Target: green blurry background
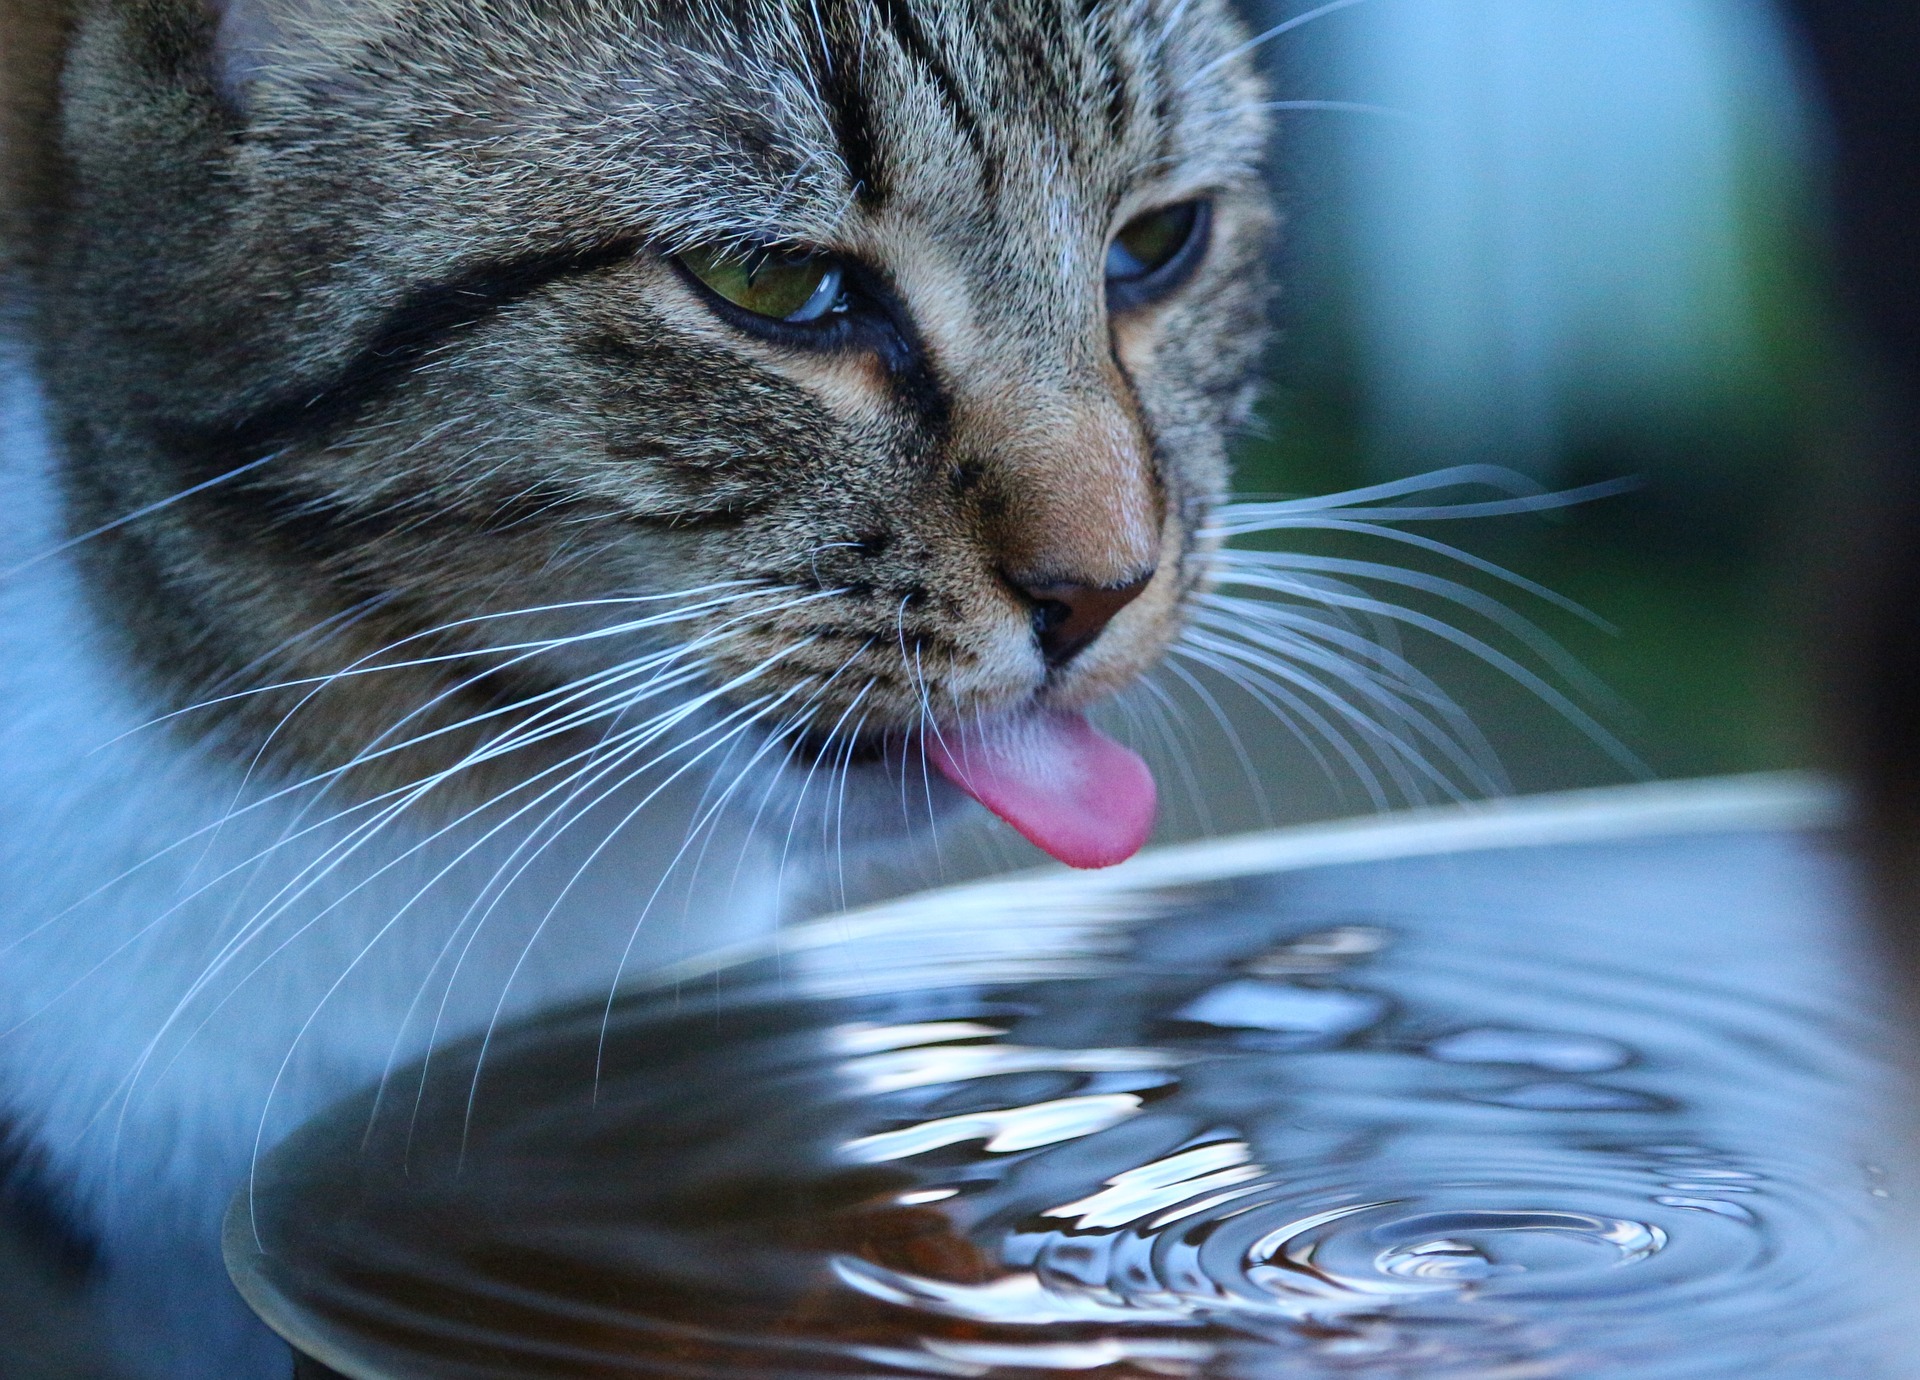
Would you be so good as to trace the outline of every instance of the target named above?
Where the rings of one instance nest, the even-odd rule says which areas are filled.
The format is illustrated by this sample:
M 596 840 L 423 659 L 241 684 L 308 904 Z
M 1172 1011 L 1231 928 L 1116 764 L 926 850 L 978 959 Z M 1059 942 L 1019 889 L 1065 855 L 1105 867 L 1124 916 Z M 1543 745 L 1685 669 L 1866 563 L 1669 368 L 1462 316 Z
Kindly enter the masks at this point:
M 1237 446 L 1237 489 L 1248 498 L 1323 494 L 1466 462 L 1505 464 L 1556 490 L 1631 475 L 1635 491 L 1554 513 L 1417 527 L 1579 601 L 1611 627 L 1606 631 L 1479 575 L 1465 580 L 1533 618 L 1618 697 L 1594 709 L 1656 778 L 1819 766 L 1822 633 L 1832 616 L 1828 583 L 1846 545 L 1833 539 L 1844 497 L 1825 455 L 1849 385 L 1821 248 L 1818 132 L 1802 103 L 1790 36 L 1759 0 L 1351 0 L 1343 5 L 1268 4 L 1256 22 L 1303 20 L 1265 45 L 1278 98 L 1275 169 L 1286 226 L 1276 340 L 1258 431 Z M 1154 760 L 1163 795 L 1163 841 L 1378 809 L 1350 772 L 1324 770 L 1263 707 L 1211 680 L 1212 706 L 1163 672 L 1159 691 L 1132 695 L 1109 720 Z M 1630 782 L 1637 776 L 1527 691 L 1437 639 L 1414 633 L 1405 651 L 1463 705 L 1496 748 L 1514 792 Z M 1043 861 L 1003 827 L 980 841 L 951 838 L 921 882 Z M 1403 548 L 1312 533 L 1285 533 L 1284 546 L 1463 574 Z
M 1380 0 L 1307 23 L 1273 40 L 1275 84 L 1281 98 L 1354 105 L 1278 111 L 1280 192 L 1288 220 L 1276 345 L 1260 432 L 1238 449 L 1237 486 L 1246 495 L 1320 494 L 1472 460 L 1511 464 L 1556 489 L 1632 475 L 1639 489 L 1554 514 L 1420 527 L 1579 601 L 1614 627 L 1606 632 L 1513 592 L 1502 601 L 1532 615 L 1620 698 L 1602 717 L 1660 778 L 1799 767 L 1822 760 L 1820 634 L 1829 620 L 1840 486 L 1826 459 L 1847 376 L 1829 298 L 1819 216 L 1818 137 L 1801 102 L 1790 39 L 1766 5 L 1739 0 Z M 1417 652 L 1495 742 L 1516 790 L 1535 791 L 1632 779 L 1575 730 L 1509 681 L 1438 645 Z M 1421 379 L 1459 379 L 1445 353 L 1488 348 L 1475 332 L 1516 337 L 1540 360 L 1551 425 L 1502 420 L 1498 360 L 1480 414 L 1459 425 L 1455 401 L 1420 398 Z M 1408 335 L 1391 316 L 1407 283 L 1438 299 L 1404 304 L 1440 317 L 1413 345 L 1441 359 L 1414 362 L 1412 415 L 1376 356 Z M 1286 818 L 1365 807 L 1351 792 L 1320 793 L 1292 766 L 1276 782 Z M 1425 285 L 1390 259 L 1427 257 L 1426 241 L 1453 236 Z M 1583 305 L 1555 305 L 1575 276 L 1595 283 Z M 1335 550 L 1341 543 L 1288 533 L 1290 547 Z M 1275 7 L 1275 22 L 1308 8 Z
M 1655 775 L 1670 777 L 1812 765 L 1822 753 L 1812 719 L 1822 678 L 1807 649 L 1826 611 L 1831 552 L 1824 549 L 1842 496 L 1824 457 L 1844 377 L 1806 169 L 1782 149 L 1752 170 L 1737 242 L 1747 319 L 1726 324 L 1752 347 L 1736 367 L 1650 409 L 1575 408 L 1552 454 L 1526 457 L 1554 488 L 1631 475 L 1641 488 L 1548 516 L 1503 518 L 1426 529 L 1577 600 L 1618 629 L 1612 634 L 1509 594 L 1621 697 L 1627 713 L 1611 720 Z M 1373 429 L 1354 322 L 1350 206 L 1336 192 L 1346 166 L 1334 112 L 1292 118 L 1291 211 L 1281 326 L 1258 434 L 1236 451 L 1236 489 L 1249 496 L 1322 494 L 1477 457 L 1381 438 Z M 1447 678 L 1501 748 L 1518 789 L 1540 789 L 1621 779 L 1619 771 L 1510 686 L 1466 666 L 1446 666 Z

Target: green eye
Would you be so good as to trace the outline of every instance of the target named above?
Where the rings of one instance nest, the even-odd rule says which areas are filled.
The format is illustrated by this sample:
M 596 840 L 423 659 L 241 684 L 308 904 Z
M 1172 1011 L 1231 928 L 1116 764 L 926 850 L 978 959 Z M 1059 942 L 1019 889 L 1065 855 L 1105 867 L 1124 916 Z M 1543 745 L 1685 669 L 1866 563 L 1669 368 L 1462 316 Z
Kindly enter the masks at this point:
M 812 322 L 845 308 L 842 269 L 830 255 L 781 252 L 772 249 L 741 252 L 701 248 L 681 254 L 680 263 L 703 284 L 731 304 L 762 317 L 798 324 Z
M 1189 246 L 1200 240 L 1205 230 L 1208 206 L 1204 201 L 1190 201 L 1166 207 L 1137 217 L 1122 228 L 1109 247 L 1106 264 L 1106 274 L 1110 284 L 1121 285 L 1139 283 L 1173 264 Z

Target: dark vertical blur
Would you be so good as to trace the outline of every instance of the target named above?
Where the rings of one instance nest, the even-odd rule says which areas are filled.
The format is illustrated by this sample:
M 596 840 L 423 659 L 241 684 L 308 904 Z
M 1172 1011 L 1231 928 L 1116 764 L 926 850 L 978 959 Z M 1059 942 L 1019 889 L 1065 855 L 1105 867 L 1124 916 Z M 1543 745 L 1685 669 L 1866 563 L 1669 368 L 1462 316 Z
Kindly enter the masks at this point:
M 1910 0 L 1795 0 L 1793 7 L 1826 99 L 1832 133 L 1836 241 L 1848 308 L 1877 386 L 1877 409 L 1850 439 L 1861 464 L 1862 500 L 1858 517 L 1872 538 L 1859 578 L 1843 592 L 1852 638 L 1843 653 L 1849 743 L 1898 919 L 1896 937 L 1911 959 L 1920 960 L 1920 926 L 1914 919 L 1920 896 L 1920 8 Z

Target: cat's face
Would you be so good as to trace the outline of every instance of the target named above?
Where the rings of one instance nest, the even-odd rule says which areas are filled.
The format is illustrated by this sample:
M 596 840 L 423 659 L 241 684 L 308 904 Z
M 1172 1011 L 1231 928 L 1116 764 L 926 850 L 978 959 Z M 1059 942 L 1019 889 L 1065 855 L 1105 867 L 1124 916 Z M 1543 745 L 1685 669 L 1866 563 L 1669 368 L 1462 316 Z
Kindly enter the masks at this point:
M 656 626 L 545 648 L 476 683 L 471 659 L 346 684 L 275 738 L 313 755 L 353 748 L 440 695 L 454 716 L 601 674 L 659 645 L 694 646 L 669 667 L 817 743 L 882 737 L 1033 705 L 1077 708 L 1140 675 L 1178 632 L 1183 597 L 1206 576 L 1200 524 L 1224 486 L 1224 436 L 1243 415 L 1262 331 L 1270 208 L 1258 175 L 1266 127 L 1242 29 L 1218 0 L 232 0 L 216 15 L 191 0 L 100 1 L 81 27 L 67 94 L 68 191 L 51 254 L 48 370 L 73 454 L 80 526 L 252 465 L 116 537 L 102 567 L 146 602 L 135 631 L 152 663 L 199 688 L 256 663 L 276 676 L 322 674 L 399 642 L 410 655 L 511 647 L 652 620 Z

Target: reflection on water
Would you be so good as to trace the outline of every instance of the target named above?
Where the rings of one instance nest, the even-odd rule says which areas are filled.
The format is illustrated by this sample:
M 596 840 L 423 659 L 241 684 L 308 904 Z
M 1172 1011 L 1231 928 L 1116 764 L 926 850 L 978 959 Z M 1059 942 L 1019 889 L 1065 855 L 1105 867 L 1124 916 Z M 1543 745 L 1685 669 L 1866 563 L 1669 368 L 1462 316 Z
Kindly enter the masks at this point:
M 276 1326 L 352 1376 L 1550 1377 L 1902 1376 L 1878 1330 L 1897 1314 L 1876 1248 L 1895 1194 L 1872 1111 L 1886 1087 L 1869 1006 L 1832 933 L 1844 908 L 1819 843 L 1792 834 L 1748 832 L 1399 859 L 1137 893 L 1058 890 L 1022 903 L 929 902 L 836 939 L 819 928 L 793 952 L 497 1037 L 477 1078 L 473 1051 L 451 1051 L 308 1130 L 275 1156 L 229 1226 L 238 1277 Z

